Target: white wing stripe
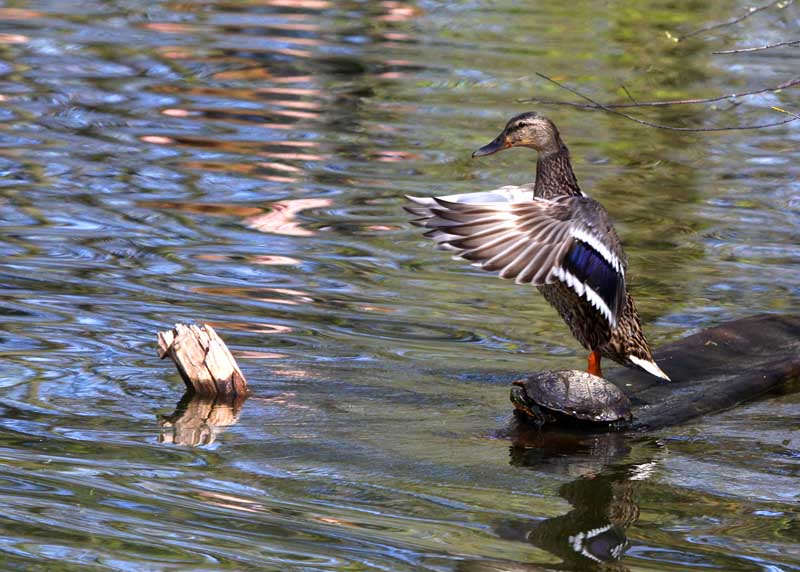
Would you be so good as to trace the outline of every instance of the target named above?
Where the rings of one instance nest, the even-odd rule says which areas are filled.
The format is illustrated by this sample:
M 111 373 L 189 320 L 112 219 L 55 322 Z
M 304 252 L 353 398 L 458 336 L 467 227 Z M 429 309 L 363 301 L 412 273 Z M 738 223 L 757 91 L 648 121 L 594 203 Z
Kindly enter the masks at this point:
M 595 290 L 580 280 L 570 272 L 559 266 L 554 269 L 557 277 L 569 287 L 573 289 L 579 296 L 583 296 L 606 318 L 613 329 L 617 327 L 617 321 L 608 306 Z
M 624 270 L 618 257 L 615 255 L 593 235 L 579 228 L 572 229 L 571 235 L 575 238 L 589 245 L 603 257 L 616 271 L 624 276 Z
M 607 305 L 597 293 L 597 292 L 588 285 L 584 284 L 586 298 L 591 302 L 593 306 L 599 310 L 606 318 L 613 329 L 616 328 L 617 323 L 612 314 L 610 309 Z

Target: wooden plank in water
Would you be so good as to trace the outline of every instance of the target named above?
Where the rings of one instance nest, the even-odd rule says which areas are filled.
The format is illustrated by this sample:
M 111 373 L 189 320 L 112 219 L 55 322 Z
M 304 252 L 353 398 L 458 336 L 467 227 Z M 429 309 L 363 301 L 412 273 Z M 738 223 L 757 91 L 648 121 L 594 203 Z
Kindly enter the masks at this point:
M 210 397 L 221 396 L 231 397 L 246 396 L 248 392 L 247 383 L 245 378 L 227 347 L 211 326 L 207 324 L 200 326 L 194 325 L 176 324 L 172 330 L 158 332 L 158 353 L 160 358 L 169 357 L 173 360 L 188 389 L 200 396 Z

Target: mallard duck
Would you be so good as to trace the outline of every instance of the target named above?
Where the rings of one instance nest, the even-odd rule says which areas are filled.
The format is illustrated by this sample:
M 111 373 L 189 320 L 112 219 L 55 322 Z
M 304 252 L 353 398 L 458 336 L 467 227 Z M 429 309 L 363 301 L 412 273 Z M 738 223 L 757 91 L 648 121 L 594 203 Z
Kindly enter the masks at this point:
M 528 147 L 538 152 L 535 184 L 507 186 L 491 191 L 436 197 L 406 197 L 417 204 L 404 208 L 417 217 L 412 223 L 430 230 L 425 234 L 443 248 L 456 251 L 458 255 L 483 269 L 520 284 L 533 284 L 562 317 L 578 341 L 589 351 L 588 372 L 601 377 L 601 358 L 606 357 L 626 366 L 640 369 L 665 380 L 670 380 L 655 362 L 643 332 L 634 302 L 626 287 L 627 261 L 618 236 L 604 207 L 581 191 L 571 165 L 569 152 L 553 122 L 535 111 L 514 116 L 494 140 L 473 153 L 472 157 L 482 157 L 513 147 Z

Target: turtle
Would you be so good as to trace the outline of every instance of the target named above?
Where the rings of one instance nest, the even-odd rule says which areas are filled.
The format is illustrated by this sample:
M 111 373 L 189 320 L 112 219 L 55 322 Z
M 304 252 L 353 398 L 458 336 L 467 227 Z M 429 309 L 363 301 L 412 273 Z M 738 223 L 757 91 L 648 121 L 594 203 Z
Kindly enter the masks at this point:
M 616 385 L 601 377 L 586 372 L 575 370 L 549 370 L 536 373 L 523 380 L 514 381 L 511 390 L 511 400 L 515 408 L 539 426 L 555 422 L 564 417 L 583 422 L 599 424 L 611 424 L 632 419 L 630 400 Z

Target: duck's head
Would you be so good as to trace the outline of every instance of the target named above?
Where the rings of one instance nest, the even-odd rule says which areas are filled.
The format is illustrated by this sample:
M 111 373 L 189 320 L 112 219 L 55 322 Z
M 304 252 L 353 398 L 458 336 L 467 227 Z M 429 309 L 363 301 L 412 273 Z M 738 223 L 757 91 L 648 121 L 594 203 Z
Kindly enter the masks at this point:
M 564 147 L 557 129 L 552 121 L 536 112 L 528 112 L 516 116 L 510 119 L 501 133 L 490 143 L 473 152 L 472 157 L 479 157 L 489 155 L 508 148 L 519 146 L 529 147 L 544 155 L 559 151 Z

